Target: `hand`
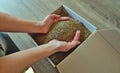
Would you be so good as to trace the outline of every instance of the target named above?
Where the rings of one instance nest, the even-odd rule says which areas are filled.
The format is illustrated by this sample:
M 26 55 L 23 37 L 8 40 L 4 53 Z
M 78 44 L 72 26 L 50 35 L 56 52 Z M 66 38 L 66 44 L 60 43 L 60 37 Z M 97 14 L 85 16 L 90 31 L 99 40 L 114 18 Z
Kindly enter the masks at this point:
M 50 15 L 49 15 L 41 22 L 40 27 L 42 28 L 40 28 L 42 33 L 47 33 L 52 25 L 57 22 L 63 20 L 68 20 L 70 18 L 68 17 L 61 17 L 60 15 L 52 14 Z
M 55 40 L 50 41 L 48 44 L 53 45 L 55 48 L 55 52 L 65 52 L 71 49 L 72 48 L 73 48 L 79 44 L 81 43 L 77 40 L 80 38 L 80 31 L 77 31 L 75 35 L 73 40 L 70 42 L 61 41 Z

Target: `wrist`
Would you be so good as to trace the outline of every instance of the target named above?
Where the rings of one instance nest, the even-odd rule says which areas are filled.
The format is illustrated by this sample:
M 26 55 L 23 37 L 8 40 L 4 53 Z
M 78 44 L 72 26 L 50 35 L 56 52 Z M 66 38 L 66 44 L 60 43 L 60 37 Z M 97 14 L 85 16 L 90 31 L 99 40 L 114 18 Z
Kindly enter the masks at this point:
M 44 34 L 48 33 L 49 29 L 50 29 L 50 25 L 49 25 L 43 21 L 39 22 L 37 24 L 39 32 L 37 33 L 44 33 Z
M 47 48 L 50 53 L 53 54 L 57 52 L 57 48 L 59 48 L 54 44 L 47 43 L 47 44 L 45 45 L 49 47 Z
M 19 21 L 19 26 L 20 24 L 19 28 L 16 28 L 20 31 L 31 33 L 39 33 L 40 31 L 38 23 L 38 21 L 26 20 L 24 20 L 18 19 L 16 23 L 16 25 Z
M 62 47 L 64 46 L 65 42 L 61 42 L 57 40 L 53 40 L 47 43 L 47 45 L 48 45 L 53 49 L 51 49 L 54 53 L 59 52 L 60 52 Z
M 30 29 L 28 28 L 28 31 L 30 31 L 30 33 L 42 33 L 42 23 L 38 21 L 28 21 L 27 23 L 30 24 L 29 27 L 32 27 Z M 31 25 L 31 26 L 30 26 Z
M 47 33 L 48 29 L 47 30 L 44 26 L 44 23 L 41 21 L 37 21 L 34 23 L 34 27 L 35 27 L 33 31 L 35 32 L 33 33 Z

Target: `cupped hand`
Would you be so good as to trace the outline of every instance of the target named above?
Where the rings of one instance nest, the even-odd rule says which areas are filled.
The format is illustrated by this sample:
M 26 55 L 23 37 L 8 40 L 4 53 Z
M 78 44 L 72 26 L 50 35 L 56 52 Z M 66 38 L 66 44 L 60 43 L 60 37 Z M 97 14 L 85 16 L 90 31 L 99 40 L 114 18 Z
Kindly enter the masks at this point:
M 72 41 L 70 42 L 61 41 L 55 40 L 50 41 L 48 44 L 54 45 L 56 48 L 55 47 L 55 52 L 65 52 L 73 48 L 79 44 L 81 43 L 78 41 L 80 37 L 80 31 L 77 31 Z
M 71 18 L 67 17 L 61 17 L 60 15 L 54 14 L 50 14 L 52 15 L 48 15 L 41 23 L 40 25 L 41 29 L 40 27 L 42 33 L 47 33 L 52 25 L 55 23 L 57 23 L 59 21 L 65 20 L 69 20 Z

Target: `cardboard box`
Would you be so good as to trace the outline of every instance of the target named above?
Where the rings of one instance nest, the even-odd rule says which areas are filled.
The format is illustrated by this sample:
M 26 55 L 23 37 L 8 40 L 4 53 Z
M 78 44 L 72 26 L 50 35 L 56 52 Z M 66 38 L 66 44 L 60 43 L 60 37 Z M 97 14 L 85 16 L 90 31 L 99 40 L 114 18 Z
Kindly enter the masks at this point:
M 67 7 L 64 4 L 63 6 L 59 8 L 59 9 L 54 12 L 54 13 L 61 14 L 62 12 L 63 16 L 67 14 L 74 18 L 75 19 L 79 20 L 80 21 L 88 28 L 91 33 L 92 31 L 92 34 L 79 46 L 68 56 L 61 62 L 56 66 L 60 72 L 61 73 L 120 73 L 120 34 L 117 30 L 113 29 L 104 30 L 98 31 L 97 32 L 96 27 L 91 24 L 86 20 Z
M 113 29 L 103 30 L 97 31 L 95 26 L 94 26 L 82 17 L 81 16 L 77 14 L 69 8 L 67 6 L 63 5 L 54 12 L 53 13 L 62 15 L 63 16 L 69 16 L 77 20 L 78 20 L 83 23 L 86 27 L 91 33 L 91 35 L 81 44 L 71 53 L 64 59 L 59 63 L 56 65 L 48 56 L 48 59 L 52 65 L 58 69 L 60 73 L 120 73 L 120 34 L 117 30 Z
M 88 30 L 89 31 L 88 34 L 91 33 L 92 33 L 96 31 L 96 27 L 94 26 L 86 20 L 77 14 L 66 6 L 64 5 L 62 6 L 52 13 L 53 14 L 57 14 L 63 16 L 68 16 L 83 23 L 83 24 Z M 76 47 L 72 49 L 67 52 L 58 52 L 48 57 L 48 59 L 53 66 L 56 67 L 60 62 L 64 60 L 64 58 L 66 58 L 70 53 L 74 51 L 75 48 L 76 50 Z M 38 39 L 34 38 L 38 35 L 36 34 L 32 34 L 34 35 L 31 35 L 36 42 L 37 42 L 36 40 Z M 38 43 L 38 44 L 39 44 L 40 43 Z
M 94 26 L 82 17 L 80 16 L 69 8 L 66 6 L 64 5 L 62 6 L 52 13 L 53 14 L 57 14 L 63 16 L 68 16 L 83 23 L 84 26 L 92 33 L 96 31 L 96 27 Z M 64 53 L 58 53 L 51 55 L 48 59 L 55 68 L 60 62 L 64 60 L 64 58 L 65 58 L 72 52 L 74 51 L 72 50 L 69 51 Z

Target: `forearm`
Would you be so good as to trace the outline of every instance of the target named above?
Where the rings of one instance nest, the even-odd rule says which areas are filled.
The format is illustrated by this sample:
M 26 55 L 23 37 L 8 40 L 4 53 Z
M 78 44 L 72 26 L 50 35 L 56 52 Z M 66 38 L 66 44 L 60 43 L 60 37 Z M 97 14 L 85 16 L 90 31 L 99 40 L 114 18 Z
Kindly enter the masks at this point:
M 30 66 L 41 59 L 50 55 L 54 53 L 56 51 L 54 49 L 57 47 L 50 45 L 46 44 L 48 45 L 44 45 L 40 46 L 27 50 L 26 50 L 12 54 L 4 57 L 0 58 L 0 70 L 1 72 L 0 73 L 2 73 L 3 70 L 3 73 L 9 73 L 7 72 L 12 73 L 22 73 L 22 71 L 23 71 Z M 10 69 L 9 67 L 10 65 Z
M 0 31 L 5 31 L 10 32 L 8 31 L 19 32 L 26 32 L 35 33 L 33 32 L 37 33 L 35 32 L 40 32 L 40 28 L 38 26 L 40 25 L 37 25 L 37 21 L 33 21 L 21 19 L 15 17 L 5 13 L 0 12 Z

